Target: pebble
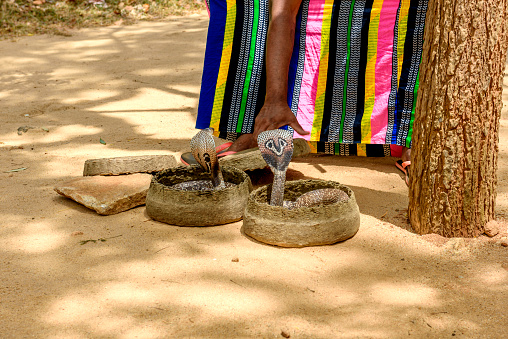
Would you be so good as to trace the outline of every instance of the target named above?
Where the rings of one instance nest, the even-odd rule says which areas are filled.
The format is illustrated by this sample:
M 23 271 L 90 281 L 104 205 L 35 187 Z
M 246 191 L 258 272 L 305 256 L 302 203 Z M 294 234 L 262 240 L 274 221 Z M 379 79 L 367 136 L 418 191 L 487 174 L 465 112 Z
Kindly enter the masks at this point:
M 504 247 L 508 247 L 508 242 L 501 242 L 501 246 Z
M 290 334 L 287 332 L 283 330 L 281 332 L 281 336 L 285 338 L 290 338 Z
M 239 258 L 236 257 L 231 260 L 233 262 L 239 262 Z
M 491 220 L 486 224 L 484 232 L 488 237 L 492 237 L 496 236 L 499 232 L 499 227 L 498 223 L 494 220 Z

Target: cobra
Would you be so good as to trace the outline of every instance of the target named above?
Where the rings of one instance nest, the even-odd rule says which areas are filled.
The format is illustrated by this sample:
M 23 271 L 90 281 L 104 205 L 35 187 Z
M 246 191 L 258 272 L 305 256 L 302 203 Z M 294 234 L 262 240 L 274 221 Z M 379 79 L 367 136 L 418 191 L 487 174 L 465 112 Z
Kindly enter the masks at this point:
M 289 209 L 293 209 L 303 207 L 310 207 L 322 204 L 330 204 L 335 202 L 348 200 L 350 198 L 343 190 L 330 188 L 313 190 L 302 195 L 294 201 L 284 201 L 284 187 L 286 179 L 286 172 L 292 157 L 293 151 L 293 141 L 292 132 L 278 129 L 279 130 L 271 130 L 260 133 L 257 140 L 259 148 L 264 159 L 274 174 L 271 196 L 270 205 L 277 206 L 281 206 Z
M 184 182 L 170 186 L 172 189 L 187 190 L 202 190 L 200 191 L 219 190 L 235 185 L 224 181 L 215 149 L 215 142 L 213 138 L 214 128 L 207 128 L 200 131 L 191 139 L 190 144 L 192 154 L 202 168 L 211 175 L 211 180 L 200 180 Z

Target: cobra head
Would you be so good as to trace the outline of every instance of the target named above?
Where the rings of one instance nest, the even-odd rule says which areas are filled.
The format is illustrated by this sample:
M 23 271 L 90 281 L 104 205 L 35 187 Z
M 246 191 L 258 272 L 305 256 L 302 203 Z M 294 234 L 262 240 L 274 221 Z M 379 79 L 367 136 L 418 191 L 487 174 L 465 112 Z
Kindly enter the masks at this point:
M 215 150 L 215 142 L 213 138 L 213 128 L 207 128 L 200 131 L 191 139 L 190 143 L 191 151 L 194 157 L 199 164 L 204 170 L 208 172 L 212 172 L 214 164 L 218 164 L 217 156 Z
M 286 172 L 288 166 L 291 160 L 293 152 L 293 141 L 292 132 L 285 130 L 276 129 L 278 130 L 271 130 L 260 133 L 257 140 L 259 148 L 264 159 L 271 169 L 274 174 L 274 179 L 271 192 L 270 205 L 277 206 L 283 206 L 284 187 Z
M 264 159 L 274 173 L 277 172 L 285 172 L 291 160 L 293 152 L 293 133 L 287 130 L 282 130 L 279 129 L 275 130 L 271 130 L 260 133 L 257 140 L 259 148 Z
M 196 160 L 203 169 L 211 174 L 212 184 L 215 189 L 220 189 L 225 187 L 224 185 L 222 173 L 220 170 L 219 164 L 215 148 L 215 143 L 213 136 L 214 128 L 207 128 L 198 132 L 191 140 L 190 145 L 192 154 Z

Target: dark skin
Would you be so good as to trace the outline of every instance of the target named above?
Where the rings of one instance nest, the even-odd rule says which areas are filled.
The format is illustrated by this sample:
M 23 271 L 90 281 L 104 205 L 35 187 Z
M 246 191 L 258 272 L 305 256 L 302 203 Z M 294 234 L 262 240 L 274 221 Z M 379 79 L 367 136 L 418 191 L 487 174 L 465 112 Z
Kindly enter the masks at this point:
M 306 135 L 310 133 L 304 130 L 287 104 L 287 80 L 289 67 L 293 46 L 297 13 L 302 0 L 272 0 L 269 2 L 270 8 L 270 22 L 267 40 L 267 78 L 265 103 L 255 121 L 254 138 L 257 139 L 258 134 L 264 131 L 278 128 L 287 125 L 291 127 L 298 133 L 302 135 Z
M 257 136 L 263 131 L 275 129 L 288 125 L 301 135 L 306 135 L 310 133 L 304 130 L 287 104 L 287 82 L 290 59 L 292 53 L 297 13 L 302 0 L 270 0 L 269 4 L 270 8 L 270 22 L 267 39 L 266 62 L 267 75 L 265 103 L 255 120 L 254 133 L 241 135 L 229 149 L 231 151 L 240 151 L 250 148 L 257 147 Z
M 255 120 L 254 130 L 254 134 L 243 134 L 230 146 L 229 151 L 233 151 L 237 152 L 247 149 L 257 147 L 257 136 L 262 132 L 268 130 L 276 129 L 287 125 L 291 127 L 300 135 L 307 135 L 310 133 L 304 130 L 287 104 L 287 83 L 289 66 L 293 47 L 296 21 L 296 17 L 302 0 L 270 0 L 269 4 L 270 8 L 270 22 L 267 39 L 266 62 L 267 75 L 265 103 Z M 410 149 L 403 147 L 402 161 L 410 161 Z

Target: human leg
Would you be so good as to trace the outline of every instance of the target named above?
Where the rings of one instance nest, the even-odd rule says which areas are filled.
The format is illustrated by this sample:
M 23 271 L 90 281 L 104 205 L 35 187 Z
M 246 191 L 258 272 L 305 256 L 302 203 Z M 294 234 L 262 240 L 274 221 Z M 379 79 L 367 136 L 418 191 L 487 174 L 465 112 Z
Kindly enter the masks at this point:
M 405 182 L 409 187 L 410 171 L 409 173 L 411 162 L 411 149 L 406 147 L 403 147 L 402 152 L 401 159 L 399 160 L 395 163 L 396 167 L 402 171 L 404 173 L 405 177 Z

